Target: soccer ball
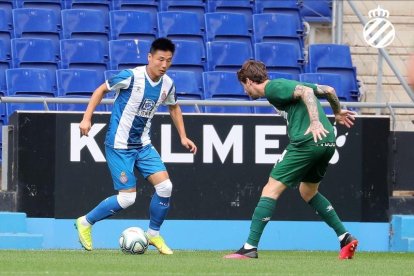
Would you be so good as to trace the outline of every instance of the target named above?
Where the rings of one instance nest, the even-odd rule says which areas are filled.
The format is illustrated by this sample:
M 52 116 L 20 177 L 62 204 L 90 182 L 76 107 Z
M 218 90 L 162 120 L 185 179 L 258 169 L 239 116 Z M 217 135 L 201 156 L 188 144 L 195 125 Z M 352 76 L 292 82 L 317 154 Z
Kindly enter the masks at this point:
M 122 251 L 123 252 L 129 254 L 143 254 L 147 250 L 149 243 L 148 239 L 145 233 L 141 228 L 137 227 L 131 227 L 126 229 L 122 232 L 122 233 L 119 239 L 119 244 Z

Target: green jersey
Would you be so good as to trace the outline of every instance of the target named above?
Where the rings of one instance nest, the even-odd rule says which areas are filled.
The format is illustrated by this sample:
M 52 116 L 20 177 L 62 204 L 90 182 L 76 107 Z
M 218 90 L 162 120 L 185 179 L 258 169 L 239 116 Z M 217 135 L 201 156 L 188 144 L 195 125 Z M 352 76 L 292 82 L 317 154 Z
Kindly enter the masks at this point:
M 312 133 L 305 135 L 304 134 L 310 126 L 310 120 L 307 108 L 304 102 L 300 99 L 294 99 L 293 95 L 297 85 L 303 85 L 316 90 L 316 85 L 307 83 L 303 83 L 291 80 L 283 79 L 276 79 L 268 82 L 265 88 L 265 96 L 269 102 L 272 104 L 287 121 L 288 133 L 290 139 L 291 145 L 296 146 L 311 145 L 315 145 L 313 138 Z M 322 140 L 318 140 L 317 144 L 331 143 L 335 143 L 335 137 L 333 127 L 326 115 L 319 101 L 317 100 L 319 119 L 324 127 L 329 133 Z

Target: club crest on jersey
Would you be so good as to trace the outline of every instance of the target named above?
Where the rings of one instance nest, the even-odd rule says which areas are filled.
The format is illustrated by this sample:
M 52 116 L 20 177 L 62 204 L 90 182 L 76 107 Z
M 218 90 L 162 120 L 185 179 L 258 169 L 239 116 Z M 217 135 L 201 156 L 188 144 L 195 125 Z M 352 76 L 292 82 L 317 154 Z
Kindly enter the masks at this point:
M 120 182 L 124 184 L 128 182 L 128 178 L 125 172 L 121 172 L 121 174 L 119 178 L 119 180 L 122 181 Z
M 150 118 L 151 116 L 151 114 L 156 104 L 155 103 L 152 99 L 145 99 L 141 104 L 137 112 L 137 115 L 141 117 Z

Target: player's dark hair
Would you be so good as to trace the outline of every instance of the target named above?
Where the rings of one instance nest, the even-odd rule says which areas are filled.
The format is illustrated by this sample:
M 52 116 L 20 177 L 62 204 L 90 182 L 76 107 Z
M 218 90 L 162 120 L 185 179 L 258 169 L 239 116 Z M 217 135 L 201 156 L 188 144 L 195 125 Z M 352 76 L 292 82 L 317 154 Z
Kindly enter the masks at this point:
M 154 40 L 151 45 L 150 52 L 152 54 L 154 54 L 157 50 L 164 51 L 170 51 L 173 55 L 175 51 L 175 45 L 170 39 L 162 37 Z
M 252 60 L 248 60 L 243 64 L 241 69 L 237 71 L 237 76 L 239 81 L 243 83 L 246 83 L 247 78 L 254 82 L 259 84 L 262 83 L 268 79 L 267 71 L 266 68 L 265 64 L 259 61 Z

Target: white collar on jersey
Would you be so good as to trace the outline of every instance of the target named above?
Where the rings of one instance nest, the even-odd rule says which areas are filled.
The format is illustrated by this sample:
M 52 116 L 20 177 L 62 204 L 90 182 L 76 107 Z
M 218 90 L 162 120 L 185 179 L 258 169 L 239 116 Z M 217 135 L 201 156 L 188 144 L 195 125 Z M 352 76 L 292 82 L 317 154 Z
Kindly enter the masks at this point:
M 154 87 L 158 85 L 161 81 L 163 77 L 163 76 L 156 82 L 152 81 L 152 80 L 148 74 L 147 73 L 146 67 L 145 65 L 144 70 L 145 76 L 152 87 Z

